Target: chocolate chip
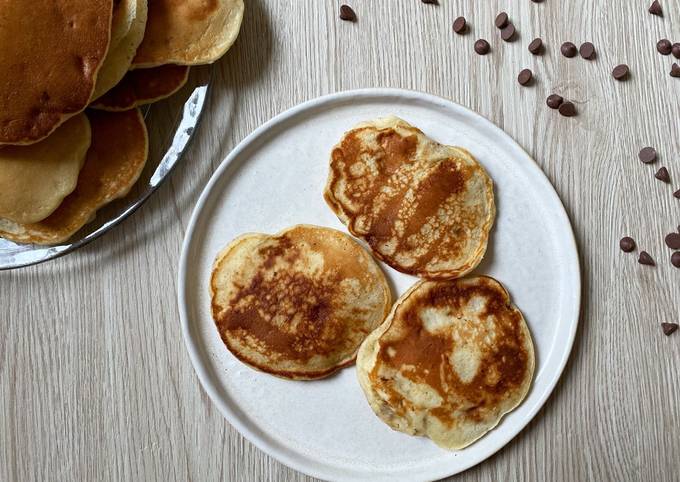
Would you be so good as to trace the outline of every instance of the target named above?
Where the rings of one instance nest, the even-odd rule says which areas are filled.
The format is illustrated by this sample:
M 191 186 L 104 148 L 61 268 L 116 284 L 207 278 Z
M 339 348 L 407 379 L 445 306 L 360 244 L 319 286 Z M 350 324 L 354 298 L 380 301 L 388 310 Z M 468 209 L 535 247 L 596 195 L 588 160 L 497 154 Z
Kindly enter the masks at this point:
M 592 60 L 595 56 L 595 49 L 594 45 L 590 42 L 585 42 L 580 46 L 579 51 L 581 57 L 588 60 Z
M 438 0 L 421 0 L 423 4 L 427 4 L 438 5 Z
M 680 233 L 673 232 L 666 235 L 666 236 L 664 240 L 667 246 L 671 249 L 676 250 L 680 250 Z
M 657 50 L 660 54 L 665 55 L 669 55 L 672 51 L 672 43 L 667 39 L 662 39 L 657 42 Z
M 560 50 L 563 56 L 567 57 L 568 58 L 572 58 L 577 55 L 577 50 L 576 45 L 571 42 L 566 42 L 561 45 L 561 46 Z
M 680 252 L 675 252 L 671 257 L 671 261 L 672 265 L 676 267 L 676 268 L 680 268 Z
M 572 102 L 566 101 L 561 104 L 558 109 L 559 113 L 563 116 L 567 117 L 571 117 L 576 115 L 576 110 L 575 106 Z
M 671 68 L 670 75 L 673 77 L 680 77 L 680 67 L 677 63 L 673 63 Z
M 617 80 L 625 80 L 627 77 L 629 73 L 629 67 L 625 64 L 620 64 L 615 67 L 612 72 L 613 77 Z
M 680 189 L 676 191 L 673 194 L 674 197 L 680 199 Z M 680 231 L 680 227 L 679 225 L 679 229 Z
M 502 40 L 508 42 L 512 41 L 515 35 L 516 31 L 515 27 L 512 23 L 508 23 L 508 25 L 504 27 L 501 31 L 501 36 Z
M 528 49 L 532 54 L 537 55 L 541 54 L 541 53 L 543 49 L 543 44 L 542 39 L 538 38 L 536 38 L 529 44 Z
M 634 240 L 630 237 L 625 237 L 620 240 L 620 241 L 619 245 L 621 250 L 627 253 L 632 252 L 635 248 L 636 245 Z
M 518 77 L 518 81 L 521 85 L 525 86 L 531 83 L 533 76 L 532 71 L 529 69 L 524 69 L 519 73 Z
M 665 167 L 661 167 L 655 174 L 655 178 L 662 181 L 666 183 L 670 183 L 670 177 L 668 171 Z
M 340 8 L 340 19 L 347 21 L 355 22 L 357 18 L 355 13 L 353 9 L 349 6 L 343 4 Z
M 666 336 L 669 336 L 678 330 L 679 325 L 676 323 L 661 323 L 663 332 Z
M 656 150 L 652 147 L 644 147 L 639 153 L 639 157 L 640 161 L 647 164 L 655 162 L 657 159 L 657 155 Z
M 655 263 L 652 257 L 645 251 L 641 251 L 639 257 L 638 262 L 641 264 L 651 266 L 655 266 Z
M 676 43 L 672 45 L 672 53 L 674 57 L 680 59 L 680 43 Z
M 563 98 L 560 96 L 556 94 L 552 94 L 546 98 L 546 104 L 552 109 L 558 109 L 559 107 L 563 102 Z
M 504 28 L 508 24 L 509 20 L 508 16 L 506 12 L 500 12 L 496 17 L 494 22 L 496 27 L 500 29 Z
M 454 20 L 453 25 L 453 31 L 458 34 L 462 34 L 467 30 L 466 19 L 462 16 L 459 17 Z
M 658 0 L 654 0 L 648 10 L 650 14 L 659 16 L 663 16 L 662 9 L 660 4 Z
M 480 39 L 475 42 L 474 47 L 475 52 L 480 55 L 484 55 L 488 53 L 490 49 L 490 45 L 487 41 L 483 39 Z
M 532 0 L 533 3 L 541 3 L 544 1 L 542 0 Z

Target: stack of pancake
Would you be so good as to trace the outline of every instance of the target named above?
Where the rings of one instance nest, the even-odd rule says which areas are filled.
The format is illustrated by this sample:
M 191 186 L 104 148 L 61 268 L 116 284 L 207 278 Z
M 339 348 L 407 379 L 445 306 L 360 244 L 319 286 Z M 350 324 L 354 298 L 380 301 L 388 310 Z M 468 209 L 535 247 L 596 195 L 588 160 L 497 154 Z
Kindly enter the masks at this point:
M 526 397 L 534 373 L 534 351 L 530 332 L 522 314 L 499 282 L 487 276 L 465 276 L 483 260 L 496 212 L 492 181 L 484 169 L 466 149 L 438 144 L 401 119 L 390 117 L 360 124 L 345 134 L 332 151 L 329 176 L 324 194 L 327 203 L 354 236 L 362 239 L 375 257 L 347 234 L 313 225 L 295 226 L 275 235 L 249 234 L 237 238 L 217 256 L 211 280 L 212 313 L 222 340 L 237 358 L 257 369 L 285 378 L 307 380 L 324 377 L 356 360 L 359 382 L 374 413 L 393 429 L 413 435 L 425 435 L 445 449 L 461 449 L 483 436 Z M 389 288 L 376 259 L 399 271 L 422 278 L 393 304 Z
M 210 2 L 199 0 L 5 0 L 0 11 L 0 63 L 4 73 L 0 78 L 0 236 L 16 242 L 51 245 L 67 240 L 94 217 L 97 209 L 127 194 L 139 177 L 146 163 L 148 152 L 147 130 L 139 107 L 167 97 L 180 89 L 187 82 L 189 66 L 212 63 L 228 50 L 238 34 L 243 14 L 243 0 L 218 0 Z

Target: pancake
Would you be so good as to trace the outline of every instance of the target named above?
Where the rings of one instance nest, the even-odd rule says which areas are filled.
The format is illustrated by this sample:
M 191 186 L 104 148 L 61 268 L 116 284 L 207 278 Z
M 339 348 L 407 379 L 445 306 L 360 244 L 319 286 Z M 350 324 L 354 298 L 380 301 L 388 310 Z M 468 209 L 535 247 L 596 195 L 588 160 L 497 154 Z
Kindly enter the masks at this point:
M 122 40 L 128 33 L 136 16 L 137 0 L 114 0 L 113 5 L 113 12 L 111 30 L 111 38 L 109 48 L 111 50 L 118 46 Z
M 145 68 L 168 64 L 190 65 L 209 64 L 219 59 L 231 47 L 239 32 L 243 16 L 244 6 L 243 0 L 149 0 L 149 20 L 145 37 L 133 62 L 134 68 Z
M 98 76 L 95 89 L 92 98 L 96 99 L 108 91 L 121 81 L 130 67 L 137 50 L 144 36 L 147 20 L 147 0 L 135 0 L 134 16 L 128 32 L 120 41 L 117 45 L 109 50 Z
M 37 143 L 26 146 L 6 146 L 0 149 L 0 217 L 20 223 L 34 223 L 47 218 L 76 187 L 78 177 L 91 142 L 90 123 L 84 114 L 79 114 L 58 127 L 49 137 Z
M 361 347 L 357 359 L 358 379 L 372 409 L 381 420 L 395 430 L 409 434 L 427 436 L 443 449 L 454 450 L 461 449 L 477 440 L 498 424 L 503 415 L 517 407 L 525 397 L 530 387 L 534 371 L 534 351 L 530 333 L 522 314 L 511 302 L 508 294 L 501 284 L 492 278 L 482 276 L 446 281 L 420 281 L 399 299 L 381 327 L 370 334 Z
M 357 349 L 366 336 L 382 322 L 391 305 L 391 294 L 383 273 L 368 252 L 349 236 L 333 229 L 299 224 L 275 235 L 247 234 L 232 241 L 216 258 L 210 282 L 212 314 L 223 342 L 236 357 L 253 368 L 287 379 L 308 380 L 324 377 L 353 362 Z
M 140 69 L 129 71 L 117 85 L 93 103 L 92 108 L 111 111 L 120 111 L 125 110 L 159 101 L 172 95 L 184 86 L 188 80 L 189 66 L 179 66 L 170 64 L 147 69 Z
M 112 12 L 112 0 L 45 0 L 23 1 L 3 1 L 0 10 L 0 65 L 3 73 L 0 77 L 0 144 L 24 145 L 34 143 L 46 137 L 66 120 L 84 109 L 91 98 L 98 72 L 109 47 Z
M 329 176 L 324 196 L 328 204 L 352 234 L 365 240 L 377 257 L 401 272 L 429 279 L 448 279 L 462 276 L 476 267 L 485 254 L 489 235 L 495 216 L 495 208 L 492 181 L 481 165 L 464 149 L 442 145 L 428 138 L 418 129 L 394 116 L 360 124 L 346 134 L 332 151 Z
M 111 113 L 99 111 L 88 111 L 87 115 L 90 121 L 92 130 L 92 143 L 81 171 L 75 191 L 64 199 L 63 203 L 47 218 L 39 223 L 27 224 L 19 224 L 0 218 L 0 236 L 15 242 L 51 245 L 66 241 L 84 225 L 93 219 L 97 210 L 114 200 L 125 196 L 138 179 L 145 165 L 148 153 L 148 143 L 146 127 L 140 112 L 136 109 L 120 113 Z

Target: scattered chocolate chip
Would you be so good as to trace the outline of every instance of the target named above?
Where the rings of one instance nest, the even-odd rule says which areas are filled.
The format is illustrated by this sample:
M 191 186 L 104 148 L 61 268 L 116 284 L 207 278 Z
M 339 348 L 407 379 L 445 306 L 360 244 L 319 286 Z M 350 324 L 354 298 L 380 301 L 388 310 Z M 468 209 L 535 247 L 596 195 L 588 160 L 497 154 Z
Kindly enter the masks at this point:
M 453 31 L 458 34 L 462 34 L 467 30 L 466 19 L 462 16 L 459 17 L 454 20 L 453 25 Z
M 515 27 L 512 23 L 508 23 L 508 25 L 504 27 L 501 31 L 501 36 L 502 40 L 508 42 L 512 41 L 515 35 L 516 31 Z
M 438 5 L 438 0 L 421 0 L 423 4 L 427 4 Z
M 340 19 L 347 21 L 355 22 L 357 18 L 355 13 L 353 9 L 349 6 L 343 4 L 340 8 Z
M 679 268 L 680 268 L 680 252 L 675 252 L 671 257 L 671 262 L 674 267 Z
M 680 43 L 676 43 L 672 45 L 672 53 L 674 57 L 680 59 Z
M 671 249 L 676 250 L 680 250 L 680 233 L 673 232 L 666 235 L 666 236 L 664 240 L 667 246 Z
M 670 75 L 673 77 L 680 77 L 680 67 L 677 63 L 673 63 L 671 67 Z
M 655 162 L 657 159 L 657 155 L 656 150 L 652 147 L 644 147 L 639 153 L 639 157 L 640 161 L 647 164 Z
M 678 330 L 679 325 L 676 323 L 661 323 L 663 332 L 666 336 L 669 336 Z
M 474 47 L 475 52 L 480 55 L 484 55 L 488 53 L 490 49 L 490 45 L 487 41 L 483 39 L 480 39 L 475 42 Z
M 657 50 L 660 54 L 665 55 L 669 55 L 672 51 L 672 43 L 667 39 L 662 39 L 657 42 Z
M 641 264 L 651 266 L 655 266 L 655 263 L 652 257 L 645 251 L 641 251 L 639 257 L 638 262 Z
M 680 190 L 678 190 L 673 193 L 673 195 L 674 197 L 680 199 Z M 679 232 L 680 230 L 680 225 L 679 227 Z
M 617 80 L 625 80 L 627 77 L 629 73 L 629 67 L 625 64 L 620 64 L 615 67 L 612 72 L 613 77 Z
M 509 20 L 508 16 L 506 12 L 500 12 L 496 17 L 494 22 L 496 27 L 500 29 L 504 28 L 508 24 Z
M 532 0 L 533 3 L 542 3 L 543 0 Z
M 578 52 L 576 46 L 571 42 L 566 42 L 561 45 L 561 46 L 560 50 L 563 56 L 567 57 L 568 58 L 573 58 L 577 53 Z
M 536 38 L 529 44 L 528 49 L 532 54 L 537 55 L 541 54 L 541 53 L 543 49 L 543 44 L 542 39 L 538 38 Z
M 594 45 L 590 42 L 585 42 L 580 46 L 579 51 L 581 57 L 587 60 L 592 60 L 595 56 L 595 49 Z
M 563 102 L 563 98 L 560 96 L 556 94 L 552 94 L 546 98 L 546 104 L 552 109 L 558 109 L 559 107 Z
M 518 81 L 521 85 L 525 86 L 531 83 L 533 76 L 532 71 L 529 69 L 524 69 L 519 73 L 518 77 Z
M 566 101 L 561 104 L 558 109 L 559 113 L 563 116 L 567 117 L 571 117 L 576 115 L 576 110 L 575 106 L 572 102 Z
M 619 245 L 621 250 L 627 253 L 632 252 L 635 248 L 635 241 L 630 237 L 625 237 L 620 240 L 620 241 Z
M 655 174 L 655 178 L 662 181 L 666 183 L 670 183 L 670 177 L 668 171 L 666 167 L 661 167 Z
M 659 16 L 663 16 L 662 9 L 660 4 L 658 0 L 654 0 L 648 10 L 650 14 Z

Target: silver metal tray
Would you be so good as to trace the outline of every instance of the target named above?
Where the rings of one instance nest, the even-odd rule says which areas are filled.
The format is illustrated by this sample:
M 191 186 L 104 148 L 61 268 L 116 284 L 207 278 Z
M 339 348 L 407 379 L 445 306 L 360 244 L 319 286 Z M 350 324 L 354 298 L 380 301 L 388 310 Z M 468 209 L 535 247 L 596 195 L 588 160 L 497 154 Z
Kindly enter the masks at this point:
M 143 111 L 149 134 L 149 159 L 140 178 L 127 197 L 116 201 L 98 211 L 94 221 L 86 225 L 67 242 L 51 246 L 43 246 L 19 244 L 0 238 L 0 270 L 13 269 L 38 264 L 70 253 L 96 239 L 115 227 L 137 210 L 157 189 L 181 160 L 198 126 L 207 102 L 212 76 L 212 67 L 205 66 L 191 69 L 187 84 L 177 93 L 169 98 L 146 107 Z

